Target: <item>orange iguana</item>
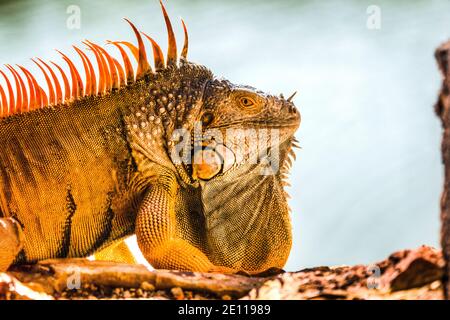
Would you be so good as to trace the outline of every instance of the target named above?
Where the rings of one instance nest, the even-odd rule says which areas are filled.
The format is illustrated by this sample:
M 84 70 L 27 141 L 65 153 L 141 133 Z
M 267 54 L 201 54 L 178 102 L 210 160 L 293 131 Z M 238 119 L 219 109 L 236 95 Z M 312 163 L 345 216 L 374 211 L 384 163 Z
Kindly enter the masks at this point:
M 95 58 L 96 66 L 84 51 L 74 46 L 86 71 L 84 78 L 67 55 L 61 54 L 70 71 L 69 77 L 58 64 L 39 59 L 33 60 L 44 74 L 49 89 L 44 90 L 26 68 L 6 65 L 13 77 L 8 79 L 6 72 L 0 70 L 5 83 L 0 88 L 0 142 L 3 151 L 0 155 L 0 272 L 14 264 L 31 263 L 50 258 L 85 257 L 95 254 L 98 258 L 128 259 L 122 240 L 135 233 L 141 251 L 150 264 L 157 268 L 199 271 L 259 273 L 271 268 L 283 268 L 291 249 L 291 226 L 284 185 L 295 143 L 293 135 L 300 123 L 300 115 L 291 100 L 266 94 L 247 86 L 240 86 L 215 78 L 208 68 L 187 61 L 188 37 L 184 22 L 185 42 L 179 59 L 173 30 L 165 8 L 161 5 L 168 32 L 168 53 L 166 58 L 157 43 L 127 20 L 136 35 L 138 46 L 124 41 L 109 41 L 118 51 L 123 62 L 119 62 L 101 46 L 88 41 L 83 42 Z M 149 64 L 143 39 L 148 39 L 152 47 L 155 66 Z M 137 70 L 131 62 L 127 50 L 137 59 Z M 273 157 L 279 162 L 269 175 L 265 170 L 269 167 L 273 169 Z M 250 143 L 246 136 L 248 132 L 255 139 Z

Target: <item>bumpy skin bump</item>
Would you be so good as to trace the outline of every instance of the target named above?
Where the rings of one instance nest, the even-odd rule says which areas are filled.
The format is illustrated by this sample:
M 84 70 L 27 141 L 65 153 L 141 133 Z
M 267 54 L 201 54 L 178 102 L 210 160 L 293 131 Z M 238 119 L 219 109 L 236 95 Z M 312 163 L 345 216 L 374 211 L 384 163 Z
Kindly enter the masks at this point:
M 0 120 L 0 143 L 6 152 L 0 153 L 0 207 L 2 216 L 15 218 L 23 228 L 23 248 L 14 263 L 28 263 L 50 258 L 85 257 L 100 251 L 135 233 L 144 256 L 156 268 L 198 271 L 259 273 L 274 267 L 281 268 L 287 260 L 292 241 L 289 212 L 283 187 L 292 147 L 293 135 L 300 122 L 299 114 L 291 102 L 264 94 L 250 87 L 236 86 L 228 82 L 216 80 L 208 69 L 181 59 L 180 64 L 154 73 L 149 73 L 137 82 L 102 96 L 86 97 L 68 104 L 14 115 Z M 177 145 L 172 138 L 175 129 L 184 128 L 192 137 L 196 121 L 206 120 L 204 130 L 246 129 L 279 128 L 280 169 L 272 176 L 260 175 L 261 164 L 248 165 L 233 156 L 228 158 L 236 162 L 226 164 L 226 169 L 207 181 L 194 177 L 189 166 L 174 162 L 171 155 Z M 10 263 L 12 252 L 18 251 L 13 240 L 1 240 L 0 249 L 3 269 Z M 236 155 L 246 144 L 219 141 Z M 252 155 L 243 151 L 244 159 Z
M 110 261 L 121 263 L 132 264 L 136 264 L 137 262 L 133 254 L 125 242 L 126 241 L 120 241 L 100 251 L 96 252 L 94 256 L 95 260 Z

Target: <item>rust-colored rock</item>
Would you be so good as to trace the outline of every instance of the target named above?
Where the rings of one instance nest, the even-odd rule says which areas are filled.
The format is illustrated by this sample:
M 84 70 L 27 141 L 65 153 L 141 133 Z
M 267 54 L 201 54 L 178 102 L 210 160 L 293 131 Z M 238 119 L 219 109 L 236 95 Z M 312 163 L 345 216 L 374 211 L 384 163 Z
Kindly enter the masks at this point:
M 381 282 L 390 288 L 391 291 L 405 290 L 422 286 L 429 283 L 442 279 L 444 267 L 445 264 L 442 255 L 441 251 L 429 247 L 423 246 L 415 250 L 406 250 L 398 252 L 390 256 L 388 260 L 391 264 L 385 270 L 382 277 Z

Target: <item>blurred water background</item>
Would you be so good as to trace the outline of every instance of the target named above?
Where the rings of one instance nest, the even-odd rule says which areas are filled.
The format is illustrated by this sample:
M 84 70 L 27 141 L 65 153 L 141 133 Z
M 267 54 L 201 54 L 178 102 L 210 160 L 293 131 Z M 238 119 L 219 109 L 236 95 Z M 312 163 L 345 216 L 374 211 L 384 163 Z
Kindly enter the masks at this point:
M 439 203 L 443 177 L 440 154 L 441 126 L 433 111 L 441 80 L 433 55 L 435 48 L 450 37 L 450 1 L 380 1 L 376 0 L 320 1 L 251 1 L 173 0 L 166 3 L 181 43 L 182 33 L 177 18 L 181 15 L 187 22 L 191 38 L 190 59 L 208 66 L 216 75 L 225 77 L 237 83 L 249 84 L 268 92 L 289 94 L 299 90 L 295 101 L 301 112 L 303 121 L 297 136 L 302 147 L 292 170 L 290 194 L 294 229 L 294 247 L 286 269 L 295 270 L 308 266 L 368 263 L 382 259 L 394 250 L 414 247 L 424 244 L 439 246 Z M 86 38 L 101 43 L 108 39 L 134 40 L 131 30 L 121 18 L 126 16 L 166 47 L 166 33 L 157 0 L 97 1 L 79 0 L 0 0 L 0 63 L 21 64 L 40 74 L 28 59 L 35 56 L 62 62 L 53 49 L 58 48 L 70 53 L 78 61 L 70 46 Z M 367 7 L 375 4 L 381 9 L 381 29 L 367 29 Z M 81 29 L 68 29 L 66 23 L 69 16 L 66 11 L 71 4 L 81 8 Z

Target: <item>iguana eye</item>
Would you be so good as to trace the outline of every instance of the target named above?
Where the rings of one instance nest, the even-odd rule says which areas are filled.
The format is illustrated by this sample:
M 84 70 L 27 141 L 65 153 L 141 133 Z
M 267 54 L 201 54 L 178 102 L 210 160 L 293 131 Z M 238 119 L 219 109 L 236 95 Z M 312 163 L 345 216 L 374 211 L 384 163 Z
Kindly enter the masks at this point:
M 248 97 L 241 97 L 239 100 L 240 105 L 245 108 L 248 108 L 254 106 L 256 104 L 254 100 Z

